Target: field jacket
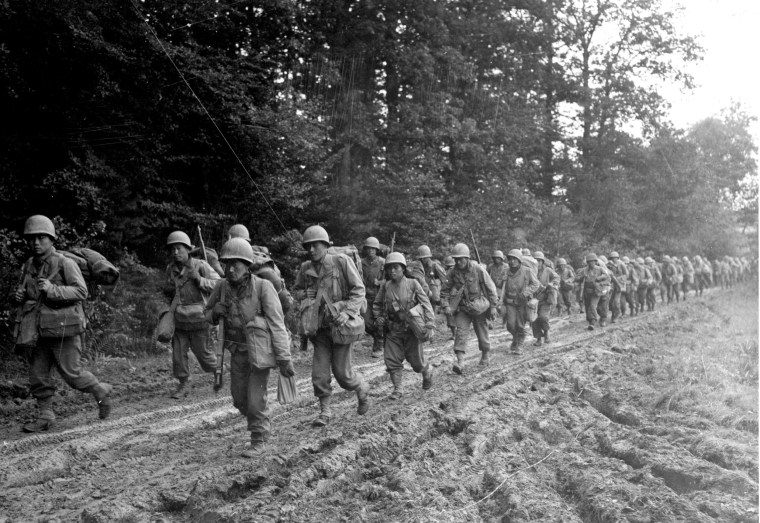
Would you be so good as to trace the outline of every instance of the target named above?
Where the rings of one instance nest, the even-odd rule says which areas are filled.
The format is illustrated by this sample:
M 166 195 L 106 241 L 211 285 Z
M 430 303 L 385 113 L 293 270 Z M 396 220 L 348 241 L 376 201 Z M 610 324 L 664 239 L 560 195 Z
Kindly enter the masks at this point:
M 581 282 L 584 294 L 594 294 L 597 296 L 603 296 L 608 293 L 611 283 L 611 278 L 609 270 L 597 264 L 593 268 L 585 267 L 582 274 L 580 276 L 576 276 L 576 279 Z
M 502 297 L 502 303 L 515 306 L 521 305 L 527 302 L 539 289 L 541 285 L 535 273 L 529 267 L 521 265 L 514 273 L 510 269 L 507 273 L 505 291 Z
M 441 305 L 445 307 L 450 306 L 450 298 L 453 292 L 463 291 L 471 300 L 480 296 L 485 296 L 490 303 L 490 307 L 496 307 L 498 303 L 498 296 L 494 283 L 484 268 L 476 262 L 469 260 L 466 268 L 463 271 L 456 266 L 447 274 L 448 278 L 442 288 L 441 295 Z
M 418 281 L 413 278 L 402 277 L 398 284 L 389 279 L 380 288 L 378 293 L 374 300 L 372 307 L 375 318 L 382 318 L 379 323 L 384 323 L 391 330 L 408 330 L 406 313 L 418 304 L 422 305 L 424 319 L 426 324 L 435 324 L 435 315 L 429 298 Z
M 371 262 L 367 257 L 361 259 L 362 269 L 362 276 L 365 289 L 365 293 L 368 299 L 375 296 L 378 292 L 384 278 L 384 269 L 385 259 L 377 255 Z M 381 283 L 375 283 L 376 281 Z
M 536 292 L 535 296 L 539 301 L 540 304 L 556 305 L 556 294 L 558 290 L 560 282 L 560 277 L 554 270 L 548 267 L 544 266 L 543 269 L 539 268 L 539 272 L 537 274 L 537 278 L 540 284 L 539 290 Z

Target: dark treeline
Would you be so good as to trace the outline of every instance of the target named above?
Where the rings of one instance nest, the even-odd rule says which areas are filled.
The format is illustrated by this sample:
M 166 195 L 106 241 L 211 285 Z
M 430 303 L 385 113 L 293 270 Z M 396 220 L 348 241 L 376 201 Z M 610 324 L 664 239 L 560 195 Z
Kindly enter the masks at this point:
M 225 230 L 237 221 L 250 227 L 255 243 L 266 243 L 282 254 L 308 224 L 323 223 L 337 243 L 359 242 L 371 234 L 388 244 L 393 231 L 402 250 L 428 242 L 437 254 L 473 233 L 482 252 L 525 245 L 576 258 L 588 247 L 676 254 L 735 254 L 748 247 L 742 228 L 757 226 L 757 186 L 741 182 L 756 171 L 749 116 L 737 105 L 684 131 L 671 126 L 657 84 L 692 85 L 682 65 L 701 59 L 698 41 L 678 31 L 676 17 L 656 0 L 488 0 L 480 2 L 437 0 L 250 0 L 231 2 L 149 0 L 64 2 L 7 0 L 0 3 L 0 59 L 2 122 L 0 201 L 0 248 L 5 261 L 14 257 L 25 217 L 38 212 L 55 218 L 64 239 L 72 243 L 90 241 L 113 257 L 129 251 L 150 266 L 163 261 L 165 235 L 177 228 L 192 232 L 200 224 L 209 243 L 219 247 Z

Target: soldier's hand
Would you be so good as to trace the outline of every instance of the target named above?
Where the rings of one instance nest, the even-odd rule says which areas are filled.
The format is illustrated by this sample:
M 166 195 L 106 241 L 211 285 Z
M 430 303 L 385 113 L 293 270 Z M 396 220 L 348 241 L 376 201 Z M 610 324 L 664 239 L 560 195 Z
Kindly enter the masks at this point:
M 316 296 L 317 291 L 313 288 L 310 288 L 306 289 L 306 297 L 312 299 L 314 299 Z
M 448 305 L 443 307 L 443 312 L 446 316 L 450 316 L 452 313 L 450 306 L 449 307 Z
M 196 281 L 196 282 L 200 280 L 200 275 L 195 265 L 191 264 L 187 266 L 186 276 L 189 280 Z
M 38 278 L 37 282 L 37 286 L 38 290 L 44 292 L 48 292 L 48 291 L 53 285 L 48 279 L 42 278 Z
M 221 318 L 226 318 L 228 314 L 228 308 L 227 304 L 219 302 L 215 304 L 212 310 L 212 320 L 217 321 Z
M 20 303 L 24 301 L 25 295 L 25 289 L 21 287 L 17 289 L 16 290 L 13 296 L 15 300 L 15 301 Z
M 291 361 L 289 359 L 288 361 L 278 360 L 277 363 L 279 367 L 279 370 L 282 376 L 287 377 L 291 377 L 295 375 L 294 367 Z
M 498 317 L 497 312 L 497 308 L 495 307 L 491 307 L 490 310 L 490 320 L 495 321 L 497 318 Z
M 342 326 L 349 320 L 349 316 L 345 311 L 340 313 L 339 314 L 334 320 L 334 323 L 338 326 Z

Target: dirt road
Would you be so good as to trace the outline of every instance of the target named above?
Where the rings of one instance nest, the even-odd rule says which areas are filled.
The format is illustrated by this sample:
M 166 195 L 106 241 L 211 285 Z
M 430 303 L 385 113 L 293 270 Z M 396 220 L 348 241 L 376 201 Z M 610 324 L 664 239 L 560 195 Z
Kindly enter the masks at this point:
M 310 386 L 307 355 L 298 354 L 299 401 L 283 409 L 272 394 L 274 436 L 260 460 L 247 460 L 239 456 L 247 437 L 244 419 L 232 408 L 229 396 L 214 397 L 205 378 L 197 380 L 191 396 L 178 403 L 165 397 L 170 380 L 164 369 L 145 362 L 113 362 L 123 377 L 116 385 L 118 405 L 112 420 L 93 421 L 94 407 L 84 398 L 62 403 L 66 416 L 54 432 L 20 438 L 15 420 L 29 409 L 28 400 L 4 403 L 9 422 L 2 425 L 0 521 L 474 521 L 758 521 L 757 293 L 746 289 L 716 291 L 588 333 L 580 315 L 554 322 L 553 343 L 518 356 L 507 354 L 507 332 L 492 330 L 493 363 L 480 369 L 473 339 L 464 377 L 451 373 L 452 342 L 442 338 L 425 350 L 435 368 L 435 386 L 422 392 L 420 375 L 405 371 L 403 400 L 387 401 L 391 387 L 381 362 L 367 357 L 369 347 L 357 348 L 357 366 L 371 382 L 373 406 L 367 416 L 357 416 L 355 394 L 337 393 L 334 422 L 320 430 L 309 425 L 318 410 Z

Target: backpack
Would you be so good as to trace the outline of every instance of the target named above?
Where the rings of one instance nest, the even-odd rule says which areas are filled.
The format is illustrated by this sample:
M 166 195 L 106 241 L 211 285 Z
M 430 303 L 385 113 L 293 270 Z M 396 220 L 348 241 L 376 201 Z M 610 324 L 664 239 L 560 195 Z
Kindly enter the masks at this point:
M 119 269 L 115 266 L 102 255 L 96 251 L 88 248 L 73 248 L 68 251 L 56 251 L 75 262 L 78 266 L 87 285 L 115 285 L 119 279 L 120 273 Z
M 350 258 L 354 263 L 358 272 L 363 281 L 363 271 L 361 257 L 359 252 L 353 244 L 350 244 L 346 246 L 330 246 L 327 251 L 330 254 L 343 254 Z

